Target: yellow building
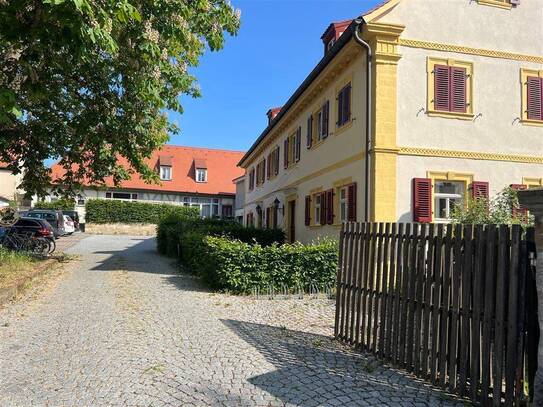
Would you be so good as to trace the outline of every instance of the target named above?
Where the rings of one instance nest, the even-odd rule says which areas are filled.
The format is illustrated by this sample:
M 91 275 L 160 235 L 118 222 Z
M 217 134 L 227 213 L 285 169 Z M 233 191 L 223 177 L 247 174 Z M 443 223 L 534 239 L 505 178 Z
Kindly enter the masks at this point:
M 246 223 L 264 227 L 283 227 L 291 239 L 306 242 L 324 235 L 336 235 L 341 222 L 351 220 L 419 222 L 446 221 L 454 204 L 465 199 L 469 194 L 491 196 L 509 185 L 543 185 L 543 11 L 543 2 L 507 0 L 389 0 L 354 20 L 331 24 L 322 37 L 326 54 L 282 108 L 271 109 L 268 113 L 270 123 L 239 163 L 246 170 L 244 216 Z

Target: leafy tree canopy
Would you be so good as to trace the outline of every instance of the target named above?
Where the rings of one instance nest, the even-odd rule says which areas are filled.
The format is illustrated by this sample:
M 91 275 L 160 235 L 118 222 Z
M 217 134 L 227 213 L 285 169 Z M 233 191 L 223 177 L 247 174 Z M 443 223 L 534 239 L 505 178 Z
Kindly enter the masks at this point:
M 223 47 L 226 32 L 234 36 L 239 29 L 240 13 L 226 0 L 0 0 L 0 161 L 10 162 L 12 171 L 25 173 L 21 187 L 29 194 L 45 195 L 51 176 L 42 162 L 49 157 L 59 158 L 67 173 L 62 180 L 64 192 L 71 196 L 77 192 L 84 180 L 98 185 L 109 175 L 117 183 L 129 177 L 132 171 L 138 172 L 148 182 L 157 181 L 157 174 L 145 164 L 145 159 L 168 140 L 168 133 L 179 131 L 167 118 L 164 110 L 183 111 L 178 96 L 185 94 L 198 97 L 200 93 L 195 77 L 189 73 L 189 68 L 195 66 L 206 49 L 218 50 Z M 117 165 L 117 156 L 126 157 L 129 169 Z

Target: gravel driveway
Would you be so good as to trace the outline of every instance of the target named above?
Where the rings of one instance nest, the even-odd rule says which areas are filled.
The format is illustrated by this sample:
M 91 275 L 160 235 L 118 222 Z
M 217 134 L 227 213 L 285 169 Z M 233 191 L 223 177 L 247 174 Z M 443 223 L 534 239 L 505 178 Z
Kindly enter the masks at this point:
M 89 236 L 66 251 L 80 256 L 51 287 L 0 310 L 0 406 L 284 406 L 396 406 L 455 405 L 453 401 L 423 384 L 386 367 L 370 357 L 355 353 L 330 339 L 333 328 L 333 304 L 326 300 L 260 300 L 209 293 L 192 277 L 176 274 L 171 260 L 157 255 L 153 238 L 118 236 Z

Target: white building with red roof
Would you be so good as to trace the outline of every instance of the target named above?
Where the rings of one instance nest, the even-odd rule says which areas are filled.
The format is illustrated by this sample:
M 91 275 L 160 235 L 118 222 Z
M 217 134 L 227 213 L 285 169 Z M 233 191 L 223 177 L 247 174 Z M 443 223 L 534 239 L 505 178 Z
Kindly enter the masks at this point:
M 153 203 L 166 203 L 187 206 L 198 207 L 202 216 L 207 217 L 233 217 L 236 187 L 232 180 L 243 175 L 244 170 L 236 166 L 245 152 L 180 146 L 166 145 L 161 149 L 153 153 L 147 164 L 159 174 L 160 184 L 150 184 L 143 181 L 138 174 L 134 174 L 130 179 L 116 186 L 111 178 L 104 179 L 105 185 L 101 186 L 87 185 L 81 193 L 77 203 L 78 212 L 84 217 L 84 206 L 87 199 L 115 199 L 129 201 L 139 201 Z M 51 167 L 53 181 L 62 179 L 65 169 L 58 163 Z M 121 158 L 118 163 L 128 168 L 126 160 Z

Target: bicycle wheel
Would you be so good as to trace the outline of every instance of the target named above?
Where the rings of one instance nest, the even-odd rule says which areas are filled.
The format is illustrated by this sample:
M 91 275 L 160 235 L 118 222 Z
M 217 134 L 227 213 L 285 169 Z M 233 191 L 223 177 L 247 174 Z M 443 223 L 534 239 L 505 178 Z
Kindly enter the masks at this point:
M 52 254 L 55 251 L 56 247 L 56 243 L 54 239 L 47 239 L 49 245 L 49 249 L 48 254 Z
M 49 243 L 46 238 L 37 237 L 39 238 L 32 239 L 31 243 L 29 245 L 30 250 L 33 254 L 43 256 L 47 256 L 49 253 Z

